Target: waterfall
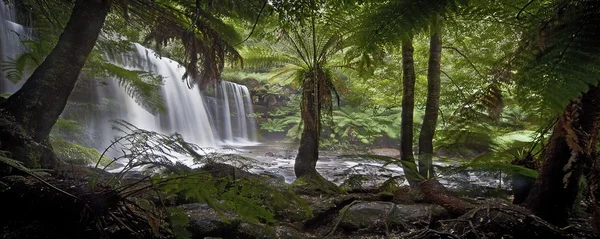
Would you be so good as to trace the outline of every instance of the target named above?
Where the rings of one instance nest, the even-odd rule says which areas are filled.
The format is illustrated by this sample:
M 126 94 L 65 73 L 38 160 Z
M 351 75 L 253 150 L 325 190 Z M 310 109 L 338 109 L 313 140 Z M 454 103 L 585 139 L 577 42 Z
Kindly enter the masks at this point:
M 256 141 L 256 126 L 253 115 L 252 101 L 250 96 L 250 92 L 246 86 L 226 81 L 222 81 L 215 86 L 216 92 L 216 102 L 217 106 L 214 113 L 215 123 L 221 139 L 224 144 L 250 144 Z
M 140 70 L 154 73 L 163 77 L 162 95 L 168 113 L 161 115 L 153 115 L 142 107 L 126 94 L 125 90 L 116 83 L 116 79 L 108 79 L 106 85 L 99 87 L 97 103 L 104 103 L 112 101 L 116 103 L 117 108 L 114 113 L 103 112 L 89 128 L 96 134 L 102 135 L 102 145 L 107 146 L 110 142 L 106 140 L 112 139 L 117 135 L 106 122 L 112 119 L 120 119 L 125 120 L 139 128 L 167 134 L 180 133 L 186 141 L 194 143 L 204 147 L 212 147 L 217 146 L 217 139 L 213 133 L 210 119 L 201 92 L 196 88 L 189 89 L 187 84 L 180 79 L 186 71 L 175 62 L 167 58 L 158 57 L 155 52 L 138 44 L 134 44 L 134 52 L 116 57 L 109 57 L 114 63 L 131 70 Z
M 112 127 L 110 120 L 121 119 L 143 129 L 168 134 L 178 132 L 187 141 L 203 147 L 217 147 L 221 145 L 234 145 L 247 144 L 256 141 L 256 126 L 252 117 L 253 113 L 250 95 L 247 87 L 229 82 L 220 83 L 220 92 L 225 96 L 217 101 L 209 101 L 197 87 L 189 89 L 186 83 L 181 80 L 185 70 L 176 62 L 168 58 L 160 57 L 153 51 L 135 43 L 134 50 L 126 54 L 105 55 L 114 63 L 130 70 L 141 70 L 160 75 L 164 78 L 161 93 L 168 113 L 154 116 L 134 101 L 118 83 L 116 79 L 90 79 L 84 84 L 81 78 L 72 96 L 63 116 L 75 119 L 85 128 L 86 139 L 81 143 L 101 150 L 105 149 L 118 134 Z M 21 41 L 32 39 L 32 30 L 16 23 L 16 12 L 14 7 L 0 0 L 0 60 L 4 62 L 15 58 L 27 50 Z M 24 81 L 14 84 L 6 79 L 4 72 L 0 72 L 0 94 L 16 92 Z M 81 108 L 94 108 L 98 109 L 81 111 Z M 222 112 L 210 114 L 215 108 Z M 228 107 L 223 110 L 218 107 Z M 88 84 L 87 88 L 81 86 Z
M 13 60 L 20 54 L 26 51 L 25 47 L 22 43 L 23 40 L 31 39 L 32 33 L 31 29 L 18 24 L 16 20 L 17 16 L 14 5 L 8 5 L 4 1 L 0 1 L 0 76 L 0 94 L 7 92 L 12 93 L 19 89 L 22 84 L 22 82 L 15 84 L 6 80 L 6 75 L 2 67 L 7 60 Z
M 97 102 L 104 102 L 111 101 L 118 103 L 118 108 L 113 114 L 106 112 L 98 116 L 96 122 L 87 127 L 97 134 L 103 135 L 102 145 L 106 147 L 110 142 L 105 139 L 115 138 L 115 133 L 107 123 L 109 119 L 123 119 L 140 128 L 168 134 L 177 132 L 183 136 L 185 140 L 206 147 L 215 147 L 221 145 L 246 145 L 256 143 L 256 126 L 253 115 L 252 103 L 249 90 L 246 86 L 224 81 L 217 85 L 217 101 L 212 100 L 204 95 L 197 87 L 189 89 L 186 82 L 180 80 L 185 70 L 175 62 L 165 57 L 158 57 L 155 52 L 135 43 L 135 51 L 129 54 L 109 58 L 114 59 L 114 63 L 133 70 L 141 70 L 155 73 L 164 77 L 164 84 L 161 92 L 168 110 L 167 114 L 161 115 L 152 115 L 133 100 L 122 88 L 117 85 L 115 80 L 108 80 L 108 84 L 99 89 Z M 103 148 L 99 144 L 98 148 Z

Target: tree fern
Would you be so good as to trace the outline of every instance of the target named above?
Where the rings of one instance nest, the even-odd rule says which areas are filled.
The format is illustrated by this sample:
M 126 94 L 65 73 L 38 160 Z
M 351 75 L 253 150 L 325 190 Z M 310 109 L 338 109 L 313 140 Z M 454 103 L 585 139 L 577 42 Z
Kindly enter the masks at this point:
M 241 57 L 233 45 L 241 42 L 241 38 L 235 29 L 214 16 L 200 0 L 197 5 L 191 2 L 161 2 L 151 3 L 151 8 L 137 2 L 139 9 L 148 9 L 147 11 L 142 11 L 140 15 L 136 15 L 136 22 L 141 23 L 144 28 L 151 25 L 145 37 L 145 42 L 154 42 L 159 52 L 161 48 L 174 40 L 178 40 L 183 44 L 185 57 L 182 61 L 186 71 L 183 78 L 195 83 L 199 83 L 203 89 L 210 83 L 218 80 L 223 69 L 226 61 L 234 62 L 241 62 Z
M 528 44 L 524 46 L 526 50 L 516 61 L 519 67 L 516 81 L 518 85 L 518 100 L 524 105 L 532 105 L 531 102 L 541 102 L 543 106 L 542 111 L 545 115 L 555 115 L 563 110 L 570 101 L 600 82 L 598 77 L 600 60 L 600 46 L 596 43 L 600 42 L 600 4 L 596 1 L 579 1 L 575 2 L 558 0 L 552 2 L 545 8 L 541 8 L 539 12 L 541 30 L 537 32 L 529 32 L 526 39 Z M 552 9 L 558 9 L 557 13 Z

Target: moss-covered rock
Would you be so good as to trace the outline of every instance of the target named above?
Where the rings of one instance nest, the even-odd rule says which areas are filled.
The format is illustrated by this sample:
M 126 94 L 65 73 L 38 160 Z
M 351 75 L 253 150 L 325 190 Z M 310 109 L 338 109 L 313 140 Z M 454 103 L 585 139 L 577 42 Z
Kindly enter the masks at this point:
M 104 166 L 108 165 L 111 161 L 109 158 L 102 156 L 102 159 L 100 153 L 97 149 L 85 147 L 83 146 L 59 139 L 51 138 L 50 141 L 55 153 L 59 159 L 64 160 L 65 162 L 77 164 L 81 165 L 85 165 L 96 164 L 99 158 L 101 163 L 98 165 Z
M 298 178 L 291 184 L 295 189 L 297 194 L 306 195 L 311 195 L 315 196 L 322 195 L 332 195 L 332 196 L 336 195 L 343 194 L 343 192 L 338 186 L 319 175 L 320 174 L 312 175 L 311 174 Z

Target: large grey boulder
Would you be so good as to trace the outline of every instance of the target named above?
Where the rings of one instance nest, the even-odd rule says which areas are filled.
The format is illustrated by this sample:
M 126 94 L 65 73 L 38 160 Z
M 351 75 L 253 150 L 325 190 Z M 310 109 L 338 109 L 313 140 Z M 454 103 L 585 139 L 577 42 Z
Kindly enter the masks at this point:
M 228 212 L 218 212 L 206 204 L 194 203 L 177 206 L 188 216 L 189 221 L 186 229 L 192 234 L 192 238 L 222 237 L 223 238 L 258 239 L 278 238 L 287 239 L 301 239 L 308 238 L 294 228 L 284 225 L 275 227 L 257 223 L 251 223 L 243 221 L 233 214 Z
M 409 205 L 395 204 L 391 202 L 384 202 L 376 201 L 374 202 L 359 202 L 351 204 L 341 211 L 341 221 L 340 226 L 347 231 L 370 231 L 384 233 L 386 230 L 390 232 L 392 231 L 401 232 L 428 225 L 432 220 L 441 218 L 448 214 L 445 209 L 437 205 L 423 204 L 413 204 Z

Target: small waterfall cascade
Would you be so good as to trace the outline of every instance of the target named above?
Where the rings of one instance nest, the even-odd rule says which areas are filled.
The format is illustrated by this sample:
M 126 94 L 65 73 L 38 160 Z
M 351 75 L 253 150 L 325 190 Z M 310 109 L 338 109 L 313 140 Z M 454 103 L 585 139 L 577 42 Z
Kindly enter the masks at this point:
M 0 94 L 6 92 L 12 93 L 19 89 L 22 83 L 20 84 L 14 84 L 6 79 L 6 74 L 2 67 L 6 61 L 15 59 L 20 54 L 21 54 L 27 50 L 21 41 L 31 39 L 32 33 L 31 29 L 17 23 L 17 16 L 15 7 L 9 0 L 9 4 L 4 1 L 0 1 Z
M 112 113 L 105 113 L 98 115 L 88 129 L 95 132 L 91 134 L 102 135 L 102 145 L 94 146 L 98 148 L 106 147 L 116 135 L 109 122 L 112 119 L 123 119 L 139 128 L 168 134 L 177 132 L 183 136 L 186 141 L 191 142 L 203 147 L 217 147 L 221 145 L 243 145 L 256 144 L 256 124 L 253 117 L 253 108 L 250 93 L 247 87 L 232 82 L 222 81 L 215 86 L 216 98 L 206 97 L 197 87 L 191 89 L 181 79 L 185 71 L 178 63 L 167 58 L 157 56 L 155 52 L 138 44 L 134 44 L 134 51 L 128 54 L 110 57 L 119 65 L 131 70 L 141 70 L 155 73 L 163 77 L 162 95 L 168 112 L 162 115 L 153 115 L 142 107 L 126 94 L 125 90 L 117 84 L 117 80 L 107 79 L 107 84 L 97 90 L 97 102 L 112 105 Z
M 246 86 L 226 81 L 222 81 L 215 85 L 215 92 L 216 106 L 213 115 L 215 127 L 223 144 L 249 144 L 256 142 L 256 125 L 253 114 L 252 102 L 249 90 Z
M 167 108 L 167 113 L 153 115 L 141 106 L 120 86 L 117 79 L 88 79 L 87 83 L 77 84 L 87 86 L 80 88 L 75 99 L 65 111 L 74 110 L 62 114 L 67 118 L 76 118 L 85 129 L 85 136 L 82 144 L 104 150 L 119 133 L 113 129 L 110 120 L 122 119 L 142 129 L 168 134 L 178 132 L 187 141 L 203 147 L 217 147 L 223 145 L 241 145 L 256 142 L 256 126 L 252 117 L 253 113 L 248 87 L 229 82 L 219 83 L 220 101 L 209 101 L 197 87 L 190 89 L 186 83 L 181 80 L 185 70 L 176 62 L 168 58 L 160 57 L 153 51 L 135 43 L 133 51 L 126 54 L 116 54 L 110 57 L 112 63 L 130 70 L 141 70 L 163 76 L 163 83 L 160 93 Z M 34 31 L 17 23 L 17 14 L 14 6 L 0 0 L 0 59 L 2 63 L 15 58 L 27 50 L 21 41 L 31 39 Z M 16 92 L 21 86 L 23 81 L 18 84 L 14 84 L 6 79 L 5 73 L 0 71 L 0 94 Z
M 182 135 L 185 140 L 203 147 L 212 147 L 217 146 L 217 138 L 214 134 L 201 92 L 196 88 L 189 89 L 186 83 L 181 80 L 185 70 L 175 62 L 167 58 L 158 57 L 155 52 L 138 44 L 134 44 L 134 51 L 121 57 L 114 63 L 131 70 L 141 70 L 160 75 L 164 78 L 161 94 L 168 111 L 162 115 L 153 115 L 137 103 L 117 84 L 117 80 L 107 79 L 107 85 L 99 87 L 97 103 L 113 102 L 113 113 L 105 113 L 99 116 L 89 129 L 102 136 L 102 145 L 107 146 L 117 134 L 111 128 L 109 120 L 114 119 L 122 119 L 142 129 L 168 134 L 177 132 Z M 102 148 L 99 144 L 96 148 Z

